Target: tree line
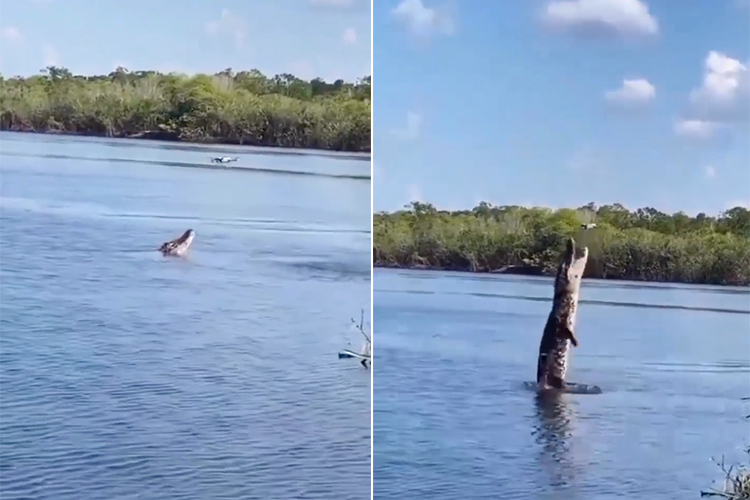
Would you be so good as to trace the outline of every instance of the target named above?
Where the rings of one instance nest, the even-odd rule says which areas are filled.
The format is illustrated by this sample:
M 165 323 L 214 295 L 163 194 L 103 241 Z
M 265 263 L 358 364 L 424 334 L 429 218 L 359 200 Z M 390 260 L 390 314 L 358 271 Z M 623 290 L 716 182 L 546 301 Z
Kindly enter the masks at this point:
M 371 77 L 367 76 L 352 84 L 340 80 L 330 83 L 318 78 L 306 81 L 289 74 L 267 77 L 257 70 L 235 72 L 230 68 L 212 75 L 202 74 L 191 76 L 175 73 L 165 74 L 155 71 L 130 71 L 121 67 L 107 75 L 87 76 L 73 74 L 66 68 L 49 66 L 35 76 L 6 78 L 0 75 L 0 130 L 9 131 L 76 134 L 115 137 L 143 137 L 156 139 L 361 152 L 370 152 L 371 118 Z
M 551 274 L 557 265 L 566 239 L 572 237 L 590 249 L 585 275 L 592 278 L 750 286 L 750 209 L 735 206 L 715 217 L 701 213 L 693 217 L 683 213 L 667 214 L 650 207 L 631 211 L 620 204 L 597 206 L 593 203 L 574 209 L 527 208 L 518 206 L 494 206 L 483 201 L 471 210 L 457 211 L 439 210 L 429 203 L 413 202 L 400 211 L 376 213 L 373 218 L 374 266 L 485 272 L 510 272 L 534 274 Z

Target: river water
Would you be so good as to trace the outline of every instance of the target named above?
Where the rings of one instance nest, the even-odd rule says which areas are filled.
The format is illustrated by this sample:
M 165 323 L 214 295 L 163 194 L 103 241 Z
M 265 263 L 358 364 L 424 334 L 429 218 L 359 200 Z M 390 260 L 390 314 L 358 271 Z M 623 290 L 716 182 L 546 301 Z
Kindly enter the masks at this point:
M 750 405 L 740 400 L 750 395 L 750 289 L 583 281 L 577 324 L 578 348 L 573 350 L 568 380 L 602 386 L 601 395 L 568 395 L 556 403 L 541 403 L 522 383 L 534 380 L 540 336 L 551 304 L 552 284 L 550 279 L 376 269 L 374 276 L 374 461 L 374 499 L 536 499 L 597 500 L 644 498 L 662 500 L 699 498 L 701 492 L 723 476 L 711 458 L 725 456 L 728 463 L 743 459 L 743 447 L 750 442 Z
M 370 492 L 370 374 L 355 361 L 337 359 L 338 350 L 362 344 L 349 319 L 370 308 L 370 164 L 368 158 L 270 150 L 2 133 L 0 141 L 0 499 L 192 499 L 368 499 Z M 197 232 L 188 258 L 164 258 L 154 249 L 189 228 Z M 207 159 L 222 154 L 241 158 L 229 168 L 214 168 Z

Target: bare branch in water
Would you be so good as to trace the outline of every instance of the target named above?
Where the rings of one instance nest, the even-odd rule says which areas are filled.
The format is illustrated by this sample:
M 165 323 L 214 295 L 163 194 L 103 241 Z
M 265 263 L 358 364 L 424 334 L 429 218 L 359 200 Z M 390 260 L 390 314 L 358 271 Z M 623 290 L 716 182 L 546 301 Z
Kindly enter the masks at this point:
M 351 321 L 355 326 L 362 334 L 364 336 L 368 343 L 372 343 L 370 338 L 364 330 L 364 311 L 362 308 L 361 313 L 361 318 L 359 323 L 357 323 L 352 317 Z
M 724 484 L 722 489 L 713 489 L 701 492 L 701 497 L 716 497 L 731 500 L 750 500 L 750 447 L 747 447 L 745 451 L 748 455 L 748 464 L 737 464 L 727 467 L 723 455 L 721 461 L 717 463 L 725 476 L 723 482 Z M 742 398 L 743 401 L 750 401 L 750 397 Z M 750 418 L 749 415 L 744 418 Z

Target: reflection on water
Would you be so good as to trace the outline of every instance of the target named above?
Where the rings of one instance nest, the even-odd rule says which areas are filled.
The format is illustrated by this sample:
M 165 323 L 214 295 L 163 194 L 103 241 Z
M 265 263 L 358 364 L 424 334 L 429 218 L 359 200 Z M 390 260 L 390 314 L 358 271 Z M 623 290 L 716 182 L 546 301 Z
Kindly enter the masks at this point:
M 548 489 L 554 490 L 575 483 L 575 469 L 572 457 L 574 450 L 571 445 L 571 440 L 573 432 L 574 411 L 566 404 L 565 396 L 552 391 L 537 393 L 534 399 L 535 407 L 535 422 L 532 428 L 532 435 L 540 448 L 538 456 L 540 468 L 546 473 Z

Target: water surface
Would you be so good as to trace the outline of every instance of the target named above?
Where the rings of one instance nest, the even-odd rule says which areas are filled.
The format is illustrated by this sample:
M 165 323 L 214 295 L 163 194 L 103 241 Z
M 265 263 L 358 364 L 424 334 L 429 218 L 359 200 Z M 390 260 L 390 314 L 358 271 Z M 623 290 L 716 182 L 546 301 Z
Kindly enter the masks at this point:
M 567 395 L 555 403 L 540 402 L 522 383 L 534 380 L 539 342 L 551 303 L 551 279 L 459 273 L 377 270 L 374 274 L 374 423 L 374 494 L 376 499 L 544 499 L 599 500 L 641 498 L 663 500 L 696 498 L 722 474 L 709 458 L 743 459 L 742 449 L 748 442 L 748 421 L 743 418 L 750 410 L 740 399 L 750 395 L 750 288 L 643 284 L 592 280 L 583 282 L 576 331 L 581 346 L 572 352 L 569 381 L 601 385 L 602 395 Z
M 337 350 L 362 341 L 349 322 L 370 304 L 370 205 L 369 162 L 323 155 L 287 154 L 235 148 L 13 134 L 0 134 L 0 498 L 49 500 L 316 498 L 365 499 L 370 493 L 370 376 L 358 363 L 337 360 Z M 164 258 L 154 249 L 191 227 L 197 233 L 188 259 Z M 237 169 L 211 169 L 207 158 L 223 153 L 241 157 Z

